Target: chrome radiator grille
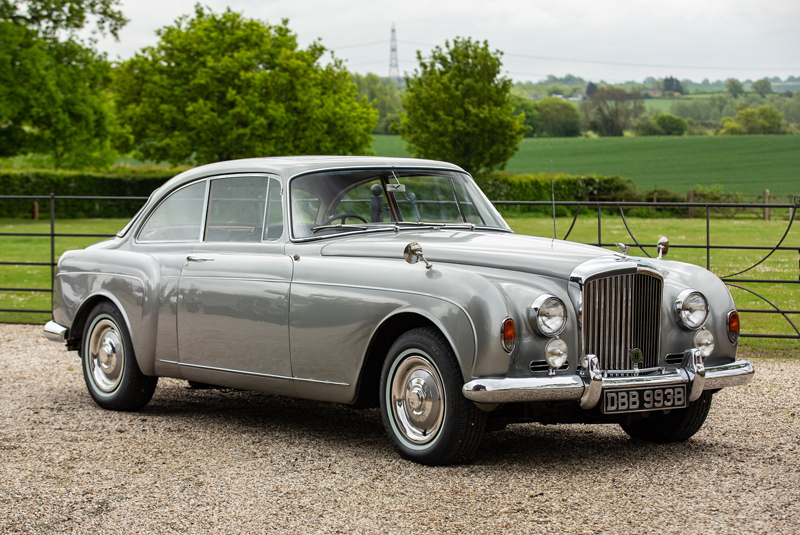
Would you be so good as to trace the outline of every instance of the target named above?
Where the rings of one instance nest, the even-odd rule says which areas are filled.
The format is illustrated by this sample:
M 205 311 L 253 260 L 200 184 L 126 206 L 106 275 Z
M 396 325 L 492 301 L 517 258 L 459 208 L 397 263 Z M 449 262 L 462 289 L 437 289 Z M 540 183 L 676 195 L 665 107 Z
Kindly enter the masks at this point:
M 583 354 L 596 354 L 601 370 L 633 370 L 628 351 L 635 348 L 641 349 L 644 356 L 641 368 L 657 367 L 659 362 L 662 293 L 663 281 L 659 278 L 645 273 L 616 275 L 590 281 L 584 285 L 582 312 L 582 332 Z

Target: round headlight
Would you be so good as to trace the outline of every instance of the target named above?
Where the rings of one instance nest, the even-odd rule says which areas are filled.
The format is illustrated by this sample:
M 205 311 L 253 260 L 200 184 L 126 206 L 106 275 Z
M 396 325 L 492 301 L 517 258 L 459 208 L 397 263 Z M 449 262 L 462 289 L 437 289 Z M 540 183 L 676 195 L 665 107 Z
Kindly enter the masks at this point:
M 694 336 L 694 347 L 698 349 L 703 358 L 710 356 L 713 351 L 715 346 L 715 342 L 713 334 L 708 329 L 699 329 Z
M 567 344 L 561 339 L 556 338 L 549 341 L 545 349 L 545 360 L 550 368 L 557 369 L 564 365 L 567 361 L 568 356 L 567 349 Z
M 699 328 L 705 323 L 708 312 L 708 305 L 706 299 L 699 291 L 688 289 L 681 292 L 676 299 L 676 320 L 679 326 L 688 330 L 694 330 Z
M 567 311 L 563 302 L 555 296 L 548 294 L 543 294 L 535 300 L 529 312 L 529 320 L 533 328 L 537 334 L 548 337 L 554 337 L 561 333 L 565 328 L 567 319 Z

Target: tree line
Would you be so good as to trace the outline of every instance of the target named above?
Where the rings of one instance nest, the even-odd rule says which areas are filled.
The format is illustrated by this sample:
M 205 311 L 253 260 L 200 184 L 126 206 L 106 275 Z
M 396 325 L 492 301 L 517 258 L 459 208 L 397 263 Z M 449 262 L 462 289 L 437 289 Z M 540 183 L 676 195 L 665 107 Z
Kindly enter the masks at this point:
M 121 153 L 156 162 L 197 164 L 256 156 L 304 154 L 369 154 L 373 134 L 399 133 L 414 156 L 451 161 L 476 174 L 503 168 L 523 137 L 574 137 L 590 132 L 600 136 L 643 135 L 679 135 L 713 130 L 717 134 L 793 133 L 785 118 L 800 120 L 800 90 L 793 95 L 773 95 L 769 79 L 752 83 L 748 94 L 737 80 L 728 80 L 727 95 L 675 103 L 668 113 L 647 115 L 642 90 L 588 82 L 580 93 L 586 97 L 578 106 L 557 92 L 536 100 L 520 94 L 502 73 L 502 52 L 469 38 L 458 38 L 424 55 L 417 51 L 418 68 L 406 77 L 402 92 L 393 82 L 371 74 L 351 74 L 337 57 L 325 65 L 320 60 L 326 49 L 319 41 L 301 49 L 286 20 L 274 26 L 227 9 L 219 14 L 197 4 L 194 12 L 157 31 L 159 41 L 116 65 L 94 49 L 93 42 L 79 39 L 78 32 L 87 27 L 116 38 L 126 22 L 118 0 L 0 0 L 0 157 L 31 153 L 47 154 L 56 168 L 108 167 Z M 669 77 L 657 82 L 664 91 L 679 94 L 685 82 Z M 552 78 L 552 84 L 584 83 L 579 77 Z

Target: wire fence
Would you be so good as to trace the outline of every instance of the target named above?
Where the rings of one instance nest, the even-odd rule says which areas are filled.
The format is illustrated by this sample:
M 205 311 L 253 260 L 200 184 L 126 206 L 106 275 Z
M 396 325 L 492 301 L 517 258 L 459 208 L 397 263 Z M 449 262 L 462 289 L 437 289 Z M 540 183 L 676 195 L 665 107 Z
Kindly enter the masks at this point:
M 800 201 L 800 196 L 795 196 L 791 203 L 771 204 L 766 209 L 771 211 L 783 209 L 788 210 L 787 226 L 780 240 L 773 246 L 729 245 L 712 245 L 710 224 L 712 211 L 728 208 L 737 209 L 765 209 L 764 203 L 721 203 L 581 201 L 493 201 L 494 206 L 557 206 L 575 210 L 572 222 L 563 239 L 569 238 L 581 213 L 585 210 L 595 211 L 597 215 L 597 240 L 588 244 L 603 247 L 614 247 L 616 243 L 603 240 L 603 218 L 612 214 L 619 214 L 632 241 L 647 257 L 652 257 L 646 248 L 655 248 L 656 244 L 643 243 L 634 234 L 625 215 L 625 208 L 666 208 L 677 207 L 690 209 L 693 215 L 705 212 L 705 243 L 695 244 L 670 244 L 670 248 L 705 250 L 705 267 L 710 271 L 712 267 L 712 250 L 763 251 L 763 257 L 745 269 L 720 277 L 728 286 L 750 293 L 768 306 L 765 308 L 738 309 L 743 313 L 780 315 L 796 334 L 742 333 L 741 337 L 785 339 L 800 339 L 800 331 L 790 316 L 800 314 L 800 310 L 788 310 L 747 286 L 761 284 L 800 285 L 800 262 L 798 262 L 798 279 L 767 279 L 743 276 L 766 261 L 777 251 L 800 251 L 800 247 L 784 245 L 792 227 Z M 72 233 L 59 233 L 55 231 L 57 202 L 70 200 L 95 201 L 145 202 L 148 197 L 76 196 L 60 196 L 52 194 L 48 196 L 0 196 L 0 200 L 26 200 L 36 203 L 34 211 L 38 211 L 38 202 L 43 201 L 49 205 L 49 232 L 39 233 L 0 232 L 0 237 L 37 237 L 49 239 L 49 262 L 25 261 L 0 261 L 0 266 L 45 266 L 50 268 L 50 283 L 48 287 L 27 288 L 23 287 L 0 287 L 0 292 L 38 292 L 51 294 L 51 306 L 57 260 L 56 253 L 56 239 L 68 237 L 91 238 L 111 238 L 114 234 Z M 51 309 L 0 308 L 0 313 L 23 313 L 47 315 L 53 314 Z

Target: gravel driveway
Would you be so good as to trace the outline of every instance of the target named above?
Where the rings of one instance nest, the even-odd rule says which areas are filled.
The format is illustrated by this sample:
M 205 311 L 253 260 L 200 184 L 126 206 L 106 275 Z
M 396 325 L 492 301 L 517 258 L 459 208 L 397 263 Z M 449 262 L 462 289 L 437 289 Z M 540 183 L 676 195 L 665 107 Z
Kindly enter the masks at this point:
M 377 410 L 357 411 L 345 407 L 252 393 L 187 389 L 184 381 L 162 379 L 151 403 L 140 413 L 113 413 L 98 408 L 86 392 L 77 355 L 43 339 L 40 326 L 0 325 L 0 533 L 264 533 L 770 533 L 800 533 L 800 360 L 756 360 L 756 377 L 749 386 L 728 389 L 716 396 L 706 426 L 686 444 L 661 446 L 632 441 L 617 426 L 517 425 L 486 436 L 472 465 L 441 468 L 423 467 L 400 459 L 389 447 Z

